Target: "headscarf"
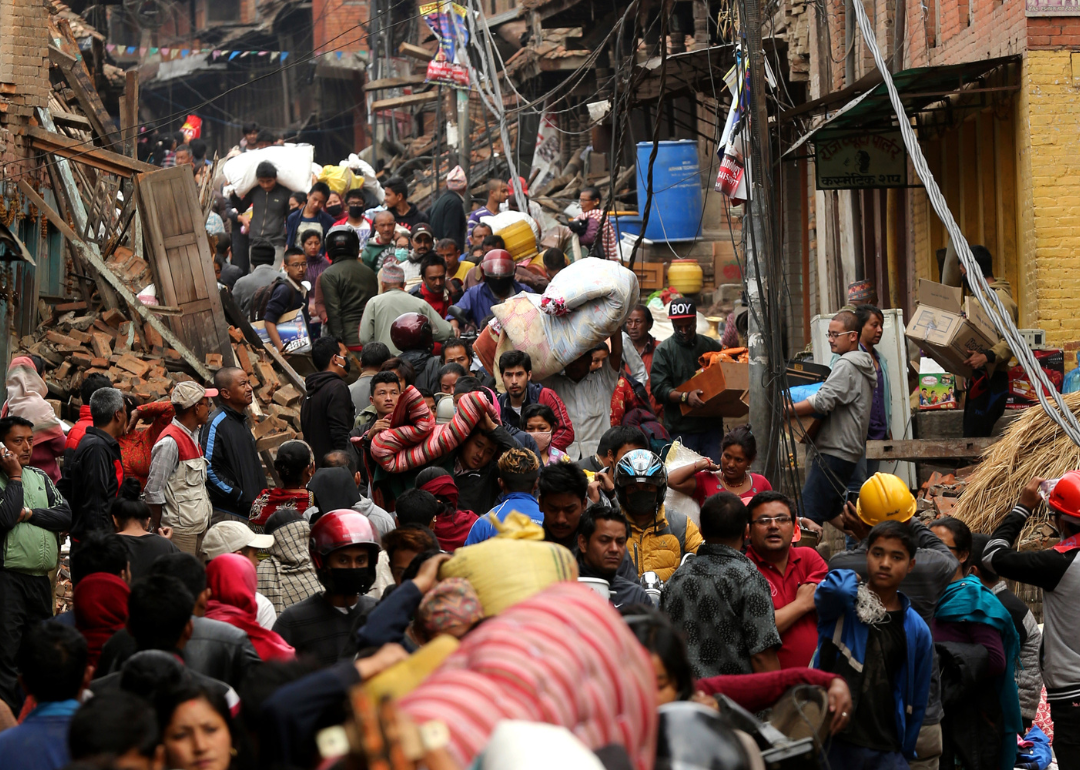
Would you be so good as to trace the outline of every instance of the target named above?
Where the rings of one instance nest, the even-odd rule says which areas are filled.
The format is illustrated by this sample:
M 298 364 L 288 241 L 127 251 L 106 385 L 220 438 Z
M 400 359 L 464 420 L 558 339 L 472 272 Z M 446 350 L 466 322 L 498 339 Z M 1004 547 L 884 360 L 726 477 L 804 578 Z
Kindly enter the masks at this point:
M 468 580 L 456 577 L 442 580 L 424 596 L 417 610 L 416 621 L 417 626 L 429 638 L 454 631 L 463 632 L 471 628 L 484 617 L 482 606 L 474 588 Z
M 348 468 L 340 467 L 324 467 L 317 470 L 308 484 L 308 490 L 314 494 L 314 503 L 318 508 L 320 513 L 325 513 L 336 510 L 352 508 L 361 498 L 353 475 Z
M 118 576 L 106 573 L 92 573 L 84 578 L 75 586 L 73 598 L 76 629 L 86 638 L 88 645 L 88 665 L 96 666 L 103 647 L 113 634 L 125 626 L 128 616 L 128 599 L 130 591 L 127 583 Z
M 467 177 L 462 167 L 459 165 L 453 168 L 447 175 L 447 188 L 452 191 L 459 191 L 464 190 L 467 186 Z
M 295 650 L 276 633 L 260 626 L 257 621 L 257 606 L 255 597 L 257 581 L 256 570 L 249 559 L 238 554 L 223 554 L 211 560 L 207 566 L 207 584 L 211 591 L 211 598 L 208 603 L 205 617 L 227 623 L 246 632 L 262 661 L 281 659 L 287 660 L 295 658 Z
M 453 476 L 448 474 L 433 477 L 418 488 L 429 492 L 436 497 L 444 499 L 456 508 L 458 504 L 459 492 Z
M 35 443 L 39 441 L 37 434 L 44 431 L 61 430 L 61 424 L 52 406 L 46 402 L 45 397 L 48 393 L 48 388 L 34 366 L 33 362 L 28 356 L 18 356 L 11 361 L 6 379 L 7 399 L 5 406 L 5 415 L 17 416 L 31 421 L 34 425 Z
M 300 518 L 273 529 L 274 544 L 269 550 L 269 557 L 261 561 L 257 569 L 258 591 L 268 598 L 279 615 L 287 608 L 323 590 L 310 557 L 309 545 L 310 527 L 306 520 Z M 273 515 L 278 516 L 286 512 L 282 510 Z

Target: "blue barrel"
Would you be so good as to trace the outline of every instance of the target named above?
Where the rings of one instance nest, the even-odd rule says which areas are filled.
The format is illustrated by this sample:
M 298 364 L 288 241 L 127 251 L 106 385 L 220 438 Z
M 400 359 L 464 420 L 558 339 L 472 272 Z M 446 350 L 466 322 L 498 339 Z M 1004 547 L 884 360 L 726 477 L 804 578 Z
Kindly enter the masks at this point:
M 698 159 L 698 146 L 696 140 L 660 141 L 653 169 L 652 204 L 644 237 L 654 241 L 680 241 L 693 240 L 699 237 L 703 211 L 702 189 Z M 653 147 L 651 142 L 637 143 L 637 182 L 638 210 L 643 217 L 647 199 L 649 158 Z

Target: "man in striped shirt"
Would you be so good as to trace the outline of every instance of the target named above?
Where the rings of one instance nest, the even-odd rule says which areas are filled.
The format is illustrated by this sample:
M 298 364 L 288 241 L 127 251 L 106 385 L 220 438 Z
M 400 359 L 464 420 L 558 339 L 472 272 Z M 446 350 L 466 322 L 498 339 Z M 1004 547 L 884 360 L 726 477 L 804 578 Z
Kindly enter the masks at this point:
M 593 252 L 596 239 L 601 238 L 597 255 L 610 260 L 618 260 L 617 239 L 614 230 L 601 207 L 601 195 L 599 189 L 595 187 L 586 187 L 580 192 L 579 203 L 582 210 L 582 220 L 588 220 L 585 233 L 579 237 L 580 243 L 586 253 Z

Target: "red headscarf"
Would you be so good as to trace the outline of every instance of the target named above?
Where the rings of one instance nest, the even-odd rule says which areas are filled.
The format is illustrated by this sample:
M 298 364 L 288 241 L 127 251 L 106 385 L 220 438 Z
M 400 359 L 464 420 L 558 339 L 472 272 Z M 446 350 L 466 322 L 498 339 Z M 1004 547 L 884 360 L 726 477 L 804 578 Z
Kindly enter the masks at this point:
M 446 474 L 435 477 L 418 487 L 447 502 L 455 509 L 451 514 L 438 513 L 435 519 L 432 529 L 441 547 L 448 552 L 453 552 L 463 545 L 478 517 L 474 512 L 457 510 L 459 491 L 453 476 Z
M 295 658 L 295 650 L 277 634 L 259 625 L 256 619 L 257 609 L 255 597 L 257 582 L 256 570 L 248 558 L 237 554 L 223 554 L 212 559 L 207 566 L 207 579 L 211 594 L 205 617 L 228 623 L 246 632 L 262 661 Z
M 88 664 L 96 666 L 103 646 L 113 634 L 124 626 L 128 617 L 128 599 L 130 591 L 126 582 L 115 575 L 104 573 L 93 573 L 82 579 L 74 588 L 74 610 L 76 627 L 86 639 L 88 644 Z

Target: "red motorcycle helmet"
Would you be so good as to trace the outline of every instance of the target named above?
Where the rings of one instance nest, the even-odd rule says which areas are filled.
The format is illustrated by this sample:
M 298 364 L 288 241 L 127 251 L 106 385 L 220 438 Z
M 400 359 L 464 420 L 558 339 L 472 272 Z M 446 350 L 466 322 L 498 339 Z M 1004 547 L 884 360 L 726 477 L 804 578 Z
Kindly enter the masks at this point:
M 1055 512 L 1067 517 L 1080 524 L 1080 470 L 1074 470 L 1066 473 L 1058 480 L 1048 498 L 1048 506 Z
M 311 528 L 309 546 L 310 554 L 313 564 L 318 571 L 325 568 L 325 558 L 334 551 L 346 547 L 358 545 L 367 547 L 369 554 L 369 564 L 374 567 L 380 548 L 379 534 L 367 517 L 351 509 L 339 509 L 321 516 Z
M 390 330 L 390 337 L 392 342 L 399 350 L 403 351 L 416 349 L 430 351 L 434 345 L 432 324 L 429 318 L 421 313 L 410 312 L 400 315 L 392 324 Z

